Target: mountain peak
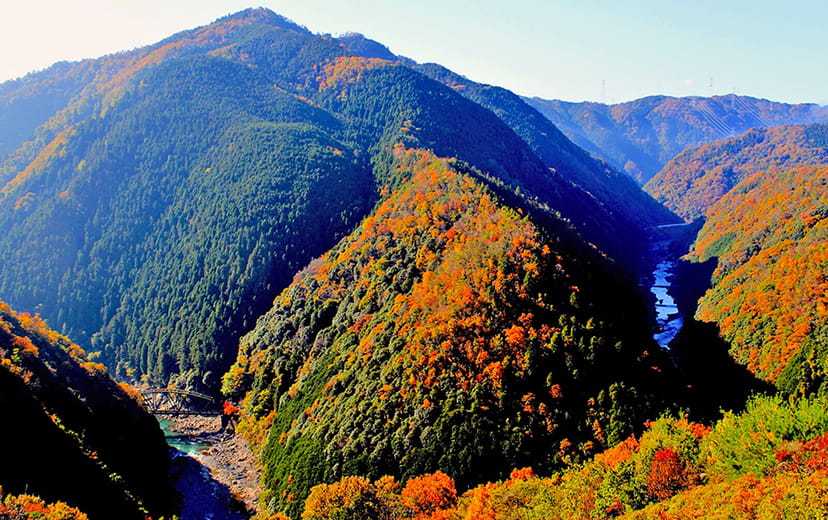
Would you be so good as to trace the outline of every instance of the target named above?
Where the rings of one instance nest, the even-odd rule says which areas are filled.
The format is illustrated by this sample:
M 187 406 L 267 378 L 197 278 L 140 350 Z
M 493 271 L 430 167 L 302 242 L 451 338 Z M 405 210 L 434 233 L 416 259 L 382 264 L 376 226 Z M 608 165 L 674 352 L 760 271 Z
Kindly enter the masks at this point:
M 248 8 L 221 18 L 217 19 L 215 23 L 228 22 L 257 23 L 269 25 L 276 28 L 291 29 L 309 33 L 308 29 L 269 9 L 264 7 L 258 7 L 254 8 Z

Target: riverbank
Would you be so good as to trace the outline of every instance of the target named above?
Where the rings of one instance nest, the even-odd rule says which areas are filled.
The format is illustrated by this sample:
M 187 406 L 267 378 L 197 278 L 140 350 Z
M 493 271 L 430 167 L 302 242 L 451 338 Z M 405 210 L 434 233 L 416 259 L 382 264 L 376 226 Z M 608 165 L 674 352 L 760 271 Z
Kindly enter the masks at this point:
M 192 446 L 193 450 L 185 450 L 189 456 L 209 470 L 212 478 L 227 488 L 234 498 L 243 504 L 251 517 L 256 509 L 256 501 L 260 493 L 260 473 L 255 463 L 255 455 L 248 447 L 245 440 L 238 435 L 221 430 L 221 419 L 217 416 L 183 416 L 181 417 L 166 417 L 166 430 L 173 434 L 174 443 L 179 450 L 184 446 Z
M 729 353 L 730 345 L 721 338 L 718 326 L 714 323 L 699 322 L 694 318 L 698 301 L 710 287 L 712 276 L 717 264 L 716 257 L 700 263 L 681 259 L 689 250 L 702 225 L 702 220 L 687 224 L 661 226 L 651 229 L 649 266 L 652 271 L 644 287 L 650 291 L 656 330 L 653 337 L 662 347 L 667 349 L 683 385 L 686 389 L 685 400 L 686 409 L 693 410 L 692 419 L 699 421 L 708 421 L 720 418 L 721 410 L 740 410 L 750 394 L 770 392 L 770 388 L 733 360 Z
M 654 227 L 650 231 L 648 256 L 645 261 L 645 265 L 649 265 L 649 274 L 642 283 L 651 292 L 652 312 L 655 328 L 653 337 L 662 348 L 669 349 L 670 344 L 684 326 L 685 316 L 674 299 L 675 283 L 676 279 L 675 272 L 679 264 L 680 257 L 687 252 L 697 231 L 699 223 L 681 223 Z

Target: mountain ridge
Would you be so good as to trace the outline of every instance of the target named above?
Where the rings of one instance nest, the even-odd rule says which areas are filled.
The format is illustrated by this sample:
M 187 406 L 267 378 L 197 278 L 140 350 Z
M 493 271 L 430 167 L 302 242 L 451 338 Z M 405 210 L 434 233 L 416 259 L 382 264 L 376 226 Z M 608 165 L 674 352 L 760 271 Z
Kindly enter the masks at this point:
M 686 148 L 738 135 L 751 128 L 789 124 L 828 121 L 828 107 L 811 104 L 786 104 L 752 97 L 730 94 L 721 96 L 704 97 L 700 96 L 678 97 L 654 95 L 627 102 L 610 105 L 594 102 L 568 102 L 536 98 L 523 98 L 551 120 L 574 142 L 591 153 L 606 159 L 620 170 L 629 174 L 641 184 L 645 184 L 672 158 Z
M 712 205 L 743 179 L 759 171 L 773 167 L 787 168 L 797 165 L 813 165 L 828 162 L 828 141 L 825 136 L 828 125 L 815 123 L 806 125 L 793 125 L 752 129 L 736 137 L 685 150 L 673 159 L 645 185 L 644 189 L 686 220 L 704 217 Z
M 224 378 L 224 393 L 243 402 L 241 430 L 262 454 L 271 513 L 283 508 L 295 515 L 311 486 L 350 474 L 407 477 L 435 469 L 452 474 L 462 486 L 504 476 L 513 467 L 533 463 L 540 472 L 618 441 L 663 405 L 663 393 L 678 392 L 669 382 L 670 365 L 645 332 L 646 310 L 634 304 L 634 289 L 616 282 L 596 265 L 573 254 L 574 237 L 556 236 L 507 206 L 478 179 L 429 152 L 398 147 L 394 151 L 396 165 L 407 178 L 360 227 L 301 273 L 241 341 L 238 359 Z M 614 309 L 600 294 L 626 294 L 629 305 Z
M 213 24 L 180 33 L 155 45 L 75 65 L 84 74 L 100 65 L 104 69 L 0 166 L 0 221 L 10 231 L 1 241 L 11 260 L 0 269 L 0 290 L 16 306 L 42 312 L 53 324 L 92 350 L 100 350 L 119 376 L 131 370 L 157 380 L 180 374 L 177 384 L 217 388 L 218 377 L 229 366 L 235 342 L 296 271 L 354 227 L 378 199 L 393 145 L 399 140 L 465 161 L 524 204 L 529 203 L 583 238 L 596 253 L 613 260 L 634 280 L 646 226 L 673 218 L 640 190 L 615 193 L 613 183 L 620 175 L 587 157 L 558 133 L 551 142 L 540 135 L 555 128 L 511 93 L 487 87 L 517 108 L 519 117 L 510 124 L 487 108 L 415 70 L 406 59 L 392 62 L 354 56 L 341 40 L 314 34 L 270 12 L 252 10 L 225 17 Z M 289 225 L 283 235 L 269 231 L 284 208 L 295 224 L 309 218 L 313 211 L 284 192 L 265 191 L 247 200 L 253 211 L 272 203 L 280 208 L 257 224 L 249 219 L 228 220 L 244 224 L 242 235 L 262 238 L 238 240 L 216 216 L 187 223 L 180 216 L 198 211 L 194 201 L 233 205 L 232 216 L 248 212 L 236 196 L 250 183 L 264 182 L 269 168 L 314 172 L 303 180 L 318 187 L 344 174 L 354 195 L 350 201 L 307 185 L 295 185 L 295 189 L 326 201 L 319 216 L 329 227 L 307 242 Z M 313 148 L 327 151 L 304 164 L 284 162 L 268 150 L 277 144 L 276 134 L 254 129 L 261 124 L 305 123 L 318 128 Z M 192 267 L 208 271 L 188 292 L 177 290 L 178 284 L 192 279 Z M 173 262 L 174 255 L 186 256 L 181 244 L 190 244 L 192 260 Z M 535 120 L 521 136 L 512 129 L 528 118 Z M 280 138 L 305 140 L 297 126 Z M 54 78 L 47 74 L 32 76 L 29 87 Z M 241 267 L 224 269 L 220 251 Z M 245 310 L 236 303 L 243 293 L 252 303 Z M 226 187 L 218 192 L 201 178 Z M 328 178 L 317 173 L 336 164 Z M 210 373 L 195 373 L 206 362 Z M 639 202 L 623 201 L 632 192 Z M 244 179 L 229 171 L 246 171 Z M 50 244 L 45 255 L 38 244 Z M 216 207 L 216 215 L 230 209 Z

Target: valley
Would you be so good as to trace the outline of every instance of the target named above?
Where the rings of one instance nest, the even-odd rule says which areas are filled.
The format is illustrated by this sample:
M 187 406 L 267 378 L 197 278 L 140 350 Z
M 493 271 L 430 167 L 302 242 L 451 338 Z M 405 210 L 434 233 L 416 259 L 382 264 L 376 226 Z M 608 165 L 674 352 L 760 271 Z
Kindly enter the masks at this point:
M 475 81 L 436 63 L 418 63 L 361 34 L 320 34 L 265 8 L 256 7 L 118 54 L 59 64 L 0 86 L 0 405 L 10 418 L 0 430 L 0 517 L 33 519 L 65 509 L 64 520 L 168 518 L 230 520 L 456 520 L 663 518 L 813 518 L 828 509 L 828 277 L 828 109 L 817 105 L 781 103 L 745 96 L 653 96 L 611 105 L 531 98 Z M 163 413 L 160 395 L 175 398 L 180 414 Z
M 679 258 L 682 254 L 681 250 L 688 229 L 693 224 L 667 224 L 651 229 L 651 243 L 647 260 L 653 267 L 652 272 L 646 283 L 655 300 L 653 308 L 657 325 L 655 329 L 654 338 L 661 348 L 669 349 L 670 343 L 680 331 L 684 323 L 685 317 L 673 297 L 674 285 Z
M 255 466 L 255 456 L 242 438 L 229 431 L 222 431 L 219 417 L 196 416 L 169 417 L 160 421 L 170 448 L 175 451 L 171 476 L 179 493 L 185 498 L 180 511 L 180 520 L 195 520 L 208 517 L 217 520 L 236 520 L 250 518 L 256 509 L 256 501 L 261 490 L 259 484 L 260 473 Z

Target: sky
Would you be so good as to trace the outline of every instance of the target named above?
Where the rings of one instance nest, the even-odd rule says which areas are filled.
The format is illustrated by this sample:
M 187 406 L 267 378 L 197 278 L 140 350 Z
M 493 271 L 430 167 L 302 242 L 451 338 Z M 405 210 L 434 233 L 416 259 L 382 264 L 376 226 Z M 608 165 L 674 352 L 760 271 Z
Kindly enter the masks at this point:
M 60 61 L 92 58 L 153 43 L 174 33 L 210 23 L 217 18 L 250 7 L 266 7 L 318 33 L 359 32 L 388 46 L 392 52 L 423 62 L 437 62 L 477 82 L 503 86 L 522 95 L 573 101 L 621 102 L 653 94 L 703 96 L 735 93 L 791 103 L 812 102 L 828 106 L 828 39 L 824 38 L 828 4 L 823 0 L 682 0 L 420 0 L 408 2 L 392 0 L 30 0 L 9 2 L 0 9 L 0 83 Z

